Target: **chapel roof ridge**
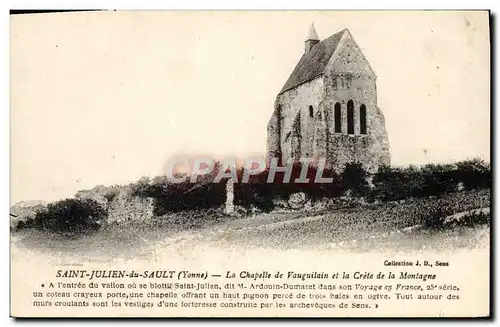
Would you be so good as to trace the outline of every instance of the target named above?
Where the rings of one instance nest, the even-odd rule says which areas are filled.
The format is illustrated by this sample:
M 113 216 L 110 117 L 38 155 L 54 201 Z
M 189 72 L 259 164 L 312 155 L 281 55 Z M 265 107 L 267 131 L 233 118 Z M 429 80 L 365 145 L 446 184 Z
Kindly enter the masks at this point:
M 281 94 L 313 79 L 323 73 L 330 59 L 337 48 L 343 36 L 347 31 L 350 35 L 349 29 L 345 28 L 318 42 L 308 53 L 303 54 L 298 63 L 285 84 L 279 93 Z

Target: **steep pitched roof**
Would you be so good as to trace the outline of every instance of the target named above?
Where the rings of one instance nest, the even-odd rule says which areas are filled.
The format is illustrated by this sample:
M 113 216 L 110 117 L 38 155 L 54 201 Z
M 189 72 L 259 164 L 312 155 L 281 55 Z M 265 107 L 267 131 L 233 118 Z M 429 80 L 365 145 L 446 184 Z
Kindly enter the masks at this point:
M 309 53 L 303 55 L 285 84 L 279 93 L 280 94 L 308 81 L 312 80 L 320 74 L 323 73 L 330 59 L 338 46 L 343 35 L 347 30 L 347 28 L 337 33 L 316 44 Z

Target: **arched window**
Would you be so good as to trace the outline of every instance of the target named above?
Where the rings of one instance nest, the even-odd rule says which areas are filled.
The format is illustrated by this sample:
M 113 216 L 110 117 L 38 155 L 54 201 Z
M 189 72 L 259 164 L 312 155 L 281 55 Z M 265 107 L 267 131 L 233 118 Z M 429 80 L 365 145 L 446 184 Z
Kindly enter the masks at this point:
M 360 133 L 363 134 L 367 134 L 366 115 L 366 107 L 363 103 L 360 107 Z
M 334 107 L 334 125 L 335 133 L 341 133 L 341 106 L 339 102 L 337 102 Z
M 350 134 L 354 134 L 354 104 L 352 100 L 349 100 L 347 103 L 347 133 Z
M 311 117 L 312 118 L 314 113 L 313 108 L 314 107 L 310 105 L 309 108 L 309 117 Z

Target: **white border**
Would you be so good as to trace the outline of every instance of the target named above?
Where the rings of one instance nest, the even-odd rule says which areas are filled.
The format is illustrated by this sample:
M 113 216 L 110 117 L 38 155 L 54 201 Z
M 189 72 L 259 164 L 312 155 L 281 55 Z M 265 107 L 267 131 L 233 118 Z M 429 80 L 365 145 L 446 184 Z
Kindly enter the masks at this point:
M 134 9 L 181 9 L 204 10 L 208 9 L 263 10 L 312 10 L 316 9 L 357 10 L 363 9 L 368 10 L 394 10 L 399 9 L 404 10 L 421 9 L 488 9 L 498 7 L 495 0 L 453 1 L 424 0 L 416 1 L 412 0 L 408 1 L 386 0 L 375 1 L 357 0 L 353 0 L 338 2 L 315 0 L 300 1 L 294 0 L 242 0 L 244 1 L 216 0 L 207 1 L 199 0 L 185 0 L 181 1 L 163 0 L 146 0 L 140 1 L 122 0 L 100 0 L 78 1 L 67 0 L 49 1 L 20 0 L 16 1 L 8 0 L 6 8 L 15 9 Z

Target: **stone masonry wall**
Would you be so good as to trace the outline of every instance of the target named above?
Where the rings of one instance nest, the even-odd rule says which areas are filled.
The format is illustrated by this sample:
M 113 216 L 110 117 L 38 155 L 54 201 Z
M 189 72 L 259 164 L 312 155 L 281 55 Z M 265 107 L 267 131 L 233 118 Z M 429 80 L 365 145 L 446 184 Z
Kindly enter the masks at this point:
M 279 105 L 276 100 L 275 109 L 269 121 L 267 128 L 267 162 L 270 162 L 271 159 L 275 157 L 280 157 L 281 155 L 280 135 L 281 129 L 279 123 L 281 112 Z
M 282 158 L 285 161 L 292 157 L 291 136 L 286 141 L 286 136 L 291 130 L 293 121 L 300 110 L 301 122 L 300 120 L 301 140 L 301 152 L 304 157 L 312 157 L 314 150 L 313 146 L 314 142 L 315 121 L 314 117 L 310 117 L 309 112 L 309 106 L 313 106 L 313 114 L 317 112 L 324 95 L 323 78 L 318 78 L 303 84 L 296 88 L 282 94 L 277 97 L 277 105 L 281 105 L 283 118 L 282 121 L 282 132 L 280 136 L 280 140 L 282 151 Z
M 138 221 L 145 221 L 153 219 L 153 204 L 151 198 L 142 198 L 134 196 L 130 196 L 130 192 L 129 188 L 125 186 L 115 187 L 110 187 L 98 186 L 90 190 L 79 191 L 75 196 L 77 198 L 92 198 L 109 210 L 107 222 Z M 111 193 L 116 194 L 112 199 L 108 199 L 107 196 Z
M 335 53 L 324 74 L 325 97 L 322 108 L 325 113 L 326 118 L 328 145 L 327 153 L 329 162 L 335 170 L 341 170 L 347 162 L 361 162 L 368 171 L 373 172 L 382 164 L 390 164 L 390 158 L 388 138 L 383 115 L 377 105 L 376 77 L 361 51 L 349 34 L 342 39 L 341 51 Z M 347 104 L 350 99 L 354 103 L 354 134 L 347 134 Z M 335 133 L 334 124 L 334 107 L 337 102 L 341 104 L 341 133 Z M 360 119 L 360 108 L 363 103 L 366 107 L 366 118 L 367 134 L 361 134 Z

